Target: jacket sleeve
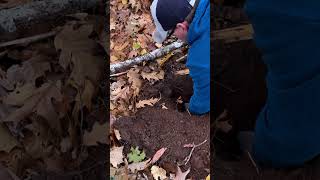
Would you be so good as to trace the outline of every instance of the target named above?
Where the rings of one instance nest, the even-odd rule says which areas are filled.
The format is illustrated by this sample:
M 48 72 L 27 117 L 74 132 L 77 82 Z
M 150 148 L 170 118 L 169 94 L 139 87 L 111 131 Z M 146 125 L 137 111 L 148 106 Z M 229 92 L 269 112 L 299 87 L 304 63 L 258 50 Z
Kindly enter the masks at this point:
M 188 60 L 187 65 L 190 71 L 190 75 L 193 81 L 193 94 L 190 100 L 189 107 L 190 112 L 194 114 L 202 114 L 206 113 L 210 111 L 210 37 L 203 36 L 195 42 L 192 45 L 189 50 L 188 56 Z
M 200 115 L 206 113 L 210 111 L 210 2 L 211 1 L 207 0 L 200 1 L 193 20 L 189 27 L 188 34 L 188 42 L 190 46 L 188 54 L 187 66 L 190 71 L 190 75 L 193 81 L 193 90 L 194 92 L 190 100 L 189 105 L 189 109 L 191 113 Z

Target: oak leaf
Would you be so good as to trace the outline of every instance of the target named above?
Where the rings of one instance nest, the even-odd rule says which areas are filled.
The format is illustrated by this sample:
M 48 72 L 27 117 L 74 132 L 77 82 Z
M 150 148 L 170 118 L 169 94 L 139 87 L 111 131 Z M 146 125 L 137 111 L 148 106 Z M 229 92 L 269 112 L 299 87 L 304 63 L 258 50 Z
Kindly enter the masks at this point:
M 152 99 L 145 100 L 141 100 L 136 104 L 136 108 L 142 108 L 146 106 L 147 105 L 152 106 L 160 100 L 159 98 L 150 98 Z
M 155 179 L 160 180 L 158 179 L 162 180 L 167 179 L 166 172 L 164 169 L 154 165 L 154 166 L 151 167 L 151 172 L 154 178 Z
M 152 73 L 141 72 L 141 75 L 143 79 L 147 79 L 149 81 L 153 80 L 158 81 L 164 79 L 164 71 L 162 70 L 159 72 L 150 72 Z
M 124 162 L 123 159 L 123 149 L 124 147 L 122 146 L 120 147 L 115 147 L 111 148 L 110 153 L 110 163 L 111 163 L 113 167 L 117 168 L 119 164 L 120 164 Z
M 143 170 L 148 167 L 148 163 L 149 164 L 151 160 L 150 158 L 146 160 L 141 162 L 133 163 L 128 165 L 128 169 L 132 172 L 134 172 Z
M 97 142 L 98 142 L 102 143 L 107 144 L 107 137 L 108 127 L 108 123 L 101 124 L 97 122 L 96 121 L 91 131 L 90 132 L 86 131 L 85 132 L 83 138 L 83 144 L 89 146 L 93 146 L 98 145 Z

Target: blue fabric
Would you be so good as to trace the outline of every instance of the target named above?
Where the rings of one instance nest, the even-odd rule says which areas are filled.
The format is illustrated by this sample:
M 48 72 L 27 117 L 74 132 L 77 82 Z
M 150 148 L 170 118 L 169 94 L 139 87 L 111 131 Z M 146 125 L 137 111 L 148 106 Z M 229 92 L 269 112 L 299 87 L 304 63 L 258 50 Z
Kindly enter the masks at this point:
M 188 34 L 188 43 L 190 46 L 188 53 L 188 58 L 186 64 L 190 71 L 190 75 L 193 81 L 193 94 L 190 100 L 189 107 L 189 111 L 194 114 L 200 115 L 206 113 L 210 111 L 210 0 L 201 0 L 199 3 L 192 22 L 189 27 Z
M 320 0 L 299 1 L 295 0 L 247 0 L 246 9 L 255 31 L 255 41 L 257 45 L 262 51 L 264 61 L 268 67 L 267 83 L 268 93 L 267 103 L 257 119 L 253 152 L 255 159 L 259 162 L 268 166 L 279 167 L 298 166 L 313 158 L 320 153 L 320 87 L 320 48 L 319 44 L 320 40 Z

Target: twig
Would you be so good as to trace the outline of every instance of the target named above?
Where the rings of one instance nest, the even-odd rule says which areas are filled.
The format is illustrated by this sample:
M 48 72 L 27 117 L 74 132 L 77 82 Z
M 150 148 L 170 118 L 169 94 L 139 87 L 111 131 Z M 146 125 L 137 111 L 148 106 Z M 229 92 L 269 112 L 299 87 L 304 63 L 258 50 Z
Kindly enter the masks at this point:
M 187 56 L 187 54 L 185 54 L 185 55 L 177 59 L 176 58 L 176 62 L 179 62 L 184 61 L 184 60 Z
M 123 71 L 125 72 L 122 72 L 110 75 L 110 77 L 115 77 L 123 75 L 129 72 L 127 71 Z
M 80 114 L 81 118 L 80 125 L 80 129 L 81 139 L 82 137 L 81 142 L 81 147 L 80 152 L 83 152 L 84 148 L 83 139 L 83 124 L 84 118 L 83 109 L 82 96 L 81 87 L 79 87 L 79 92 L 78 90 L 79 94 L 80 108 L 81 116 Z
M 0 52 L 0 58 L 4 57 L 8 52 L 7 49 L 6 51 Z
M 206 141 L 207 143 L 207 139 L 205 140 L 201 143 L 196 145 L 193 143 L 193 146 L 189 154 L 185 159 L 184 161 L 186 161 L 184 165 L 186 165 L 189 161 L 190 160 L 192 155 L 195 148 L 200 146 L 204 144 Z
M 237 92 L 237 90 L 235 90 L 227 86 L 226 85 L 214 80 L 213 79 L 213 83 L 214 83 L 229 91 L 233 93 Z
M 187 111 L 190 116 L 192 116 L 188 108 L 186 108 Z
M 260 174 L 260 173 L 259 169 L 257 165 L 253 159 L 249 151 L 247 151 L 247 153 L 249 157 L 250 160 L 255 168 L 258 175 Z
M 184 42 L 180 41 L 176 41 L 169 45 L 155 50 L 151 52 L 144 55 L 140 56 L 117 63 L 113 64 L 110 65 L 110 73 L 111 75 L 114 74 L 123 69 L 126 68 L 132 67 L 134 65 L 141 63 L 145 61 L 149 61 L 154 60 L 174 50 L 184 46 L 185 44 Z
M 56 35 L 57 32 L 56 31 L 52 31 L 50 32 L 41 34 L 29 37 L 19 39 L 7 42 L 5 42 L 0 44 L 0 48 L 14 45 L 21 44 L 30 43 L 42 40 L 50 37 Z
M 148 180 L 148 177 L 143 173 L 142 173 L 145 179 Z

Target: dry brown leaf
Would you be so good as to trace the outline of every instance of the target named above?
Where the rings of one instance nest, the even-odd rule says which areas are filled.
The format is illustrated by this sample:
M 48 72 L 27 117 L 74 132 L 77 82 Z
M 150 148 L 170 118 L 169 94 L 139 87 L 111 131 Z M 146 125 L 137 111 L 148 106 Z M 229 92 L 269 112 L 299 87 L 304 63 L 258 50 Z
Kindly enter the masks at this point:
M 129 44 L 129 41 L 127 41 L 123 44 L 115 45 L 114 50 L 117 51 L 121 51 L 126 48 Z
M 57 101 L 62 101 L 62 96 L 60 90 L 56 85 L 52 84 L 47 84 L 48 86 L 49 87 L 45 89 L 47 90 L 41 91 L 42 95 L 40 95 L 40 99 L 37 104 L 35 110 L 37 114 L 45 118 L 52 129 L 56 130 L 61 136 L 62 133 L 62 128 L 61 123 L 58 117 L 59 117 L 59 115 L 57 111 L 55 109 L 52 103 L 52 99 L 54 99 Z
M 164 79 L 164 71 L 162 70 L 159 72 L 150 72 L 152 73 L 141 72 L 141 75 L 143 79 L 147 79 L 149 81 L 154 80 L 156 81 Z
M 120 164 L 124 162 L 123 159 L 123 149 L 124 147 L 122 146 L 120 147 L 115 147 L 111 148 L 110 153 L 110 163 L 111 163 L 113 167 L 117 168 L 119 164 Z
M 178 104 L 182 104 L 183 102 L 182 97 L 180 95 L 176 101 Z
M 113 55 L 110 57 L 110 61 L 111 63 L 115 62 L 119 60 L 119 58 Z
M 74 82 L 75 88 L 83 87 L 85 83 L 85 80 L 91 80 L 94 84 L 98 82 L 102 74 L 102 70 L 103 64 L 104 61 L 102 57 L 91 55 L 93 54 L 83 52 L 79 52 L 77 53 L 72 55 L 71 62 L 72 60 L 73 68 L 69 79 L 69 83 L 74 84 L 70 82 L 70 81 Z
M 92 33 L 94 29 L 92 24 L 84 24 L 79 26 L 78 24 L 72 23 L 74 24 L 69 24 L 64 26 L 62 30 L 56 36 L 54 42 L 55 47 L 59 50 L 71 52 L 72 53 L 84 51 L 91 52 L 96 46 L 97 45 L 95 41 L 87 37 Z
M 54 157 L 47 157 L 43 159 L 44 162 L 46 166 L 46 170 L 49 172 L 59 173 L 63 173 L 63 169 L 66 167 L 66 163 L 65 160 L 60 157 L 56 156 Z
M 229 122 L 230 121 L 217 121 L 217 129 L 223 131 L 221 132 L 227 133 L 232 130 L 233 127 L 232 126 Z
M 161 108 L 167 110 L 168 109 L 165 105 L 165 103 L 162 103 L 161 106 Z
M 115 129 L 114 128 L 114 133 L 117 139 L 120 140 L 121 138 L 121 136 L 119 130 Z
M 79 110 L 84 107 L 85 107 L 90 111 L 91 111 L 92 105 L 92 99 L 94 95 L 96 92 L 96 90 L 94 86 L 90 80 L 85 80 L 84 88 L 83 92 L 78 92 L 78 93 L 75 100 L 76 100 L 76 104 L 75 105 Z
M 34 92 L 35 88 L 36 89 L 33 83 L 28 83 L 20 87 L 16 88 L 15 91 L 12 92 L 5 97 L 4 96 L 3 103 L 10 105 L 18 106 L 22 106 L 28 98 L 32 96 Z
M 154 166 L 151 167 L 151 172 L 154 178 L 155 179 L 160 180 L 158 179 L 163 180 L 167 178 L 166 173 L 166 171 L 164 169 L 154 165 Z
M 23 62 L 21 66 L 19 65 L 12 65 L 7 71 L 6 75 L 6 79 L 0 79 L 0 84 L 5 88 L 8 90 L 14 90 L 15 85 L 17 84 L 20 86 L 25 83 L 31 83 L 35 84 L 35 80 L 40 77 L 45 76 L 47 72 L 51 70 L 51 67 L 49 61 L 50 60 L 47 56 L 41 55 L 37 55 L 28 60 Z
M 133 68 L 129 70 L 127 74 L 128 79 L 129 83 L 132 83 L 132 87 L 134 90 L 134 96 L 137 96 L 139 94 L 141 86 L 142 86 L 142 82 L 140 78 L 139 71 L 140 70 L 136 69 Z
M 177 170 L 174 180 L 186 180 L 186 176 L 189 174 L 190 170 L 190 167 L 187 171 L 183 172 L 181 171 L 180 167 L 177 167 Z
M 115 116 L 111 114 L 110 115 L 110 127 L 112 127 L 113 123 L 117 120 Z
M 188 75 L 190 73 L 189 69 L 182 69 L 184 70 L 180 70 L 175 73 L 177 75 Z
M 0 124 L 0 151 L 10 152 L 13 148 L 19 145 L 18 141 L 14 138 L 6 127 L 5 128 L 3 124 Z
M 149 164 L 151 160 L 150 158 L 142 162 L 134 163 L 128 165 L 128 169 L 132 172 L 134 173 L 134 172 L 143 170 L 148 167 L 148 163 Z
M 171 52 L 170 53 L 159 59 L 157 59 L 158 64 L 161 66 L 163 66 L 174 54 L 175 53 Z
M 142 108 L 146 106 L 147 105 L 152 106 L 159 101 L 159 98 L 150 98 L 152 99 L 145 100 L 141 100 L 136 104 L 136 108 Z
M 90 132 L 86 131 L 84 134 L 83 139 L 83 144 L 87 146 L 93 146 L 98 145 L 97 141 L 98 142 L 102 143 L 107 144 L 107 137 L 108 127 L 108 123 L 105 123 L 101 125 L 99 122 L 95 122 L 95 123 L 91 131 Z
M 54 129 L 57 133 L 62 134 L 61 123 L 59 119 L 58 118 L 59 116 L 54 107 L 52 103 L 52 99 L 55 99 L 57 101 L 62 101 L 62 96 L 59 89 L 58 88 L 55 84 L 51 83 L 45 83 L 39 88 L 34 91 L 32 96 L 25 101 L 22 107 L 10 113 L 7 117 L 2 120 L 5 122 L 17 122 L 25 118 L 34 112 L 45 119 L 50 126 L 50 127 Z
M 23 137 L 23 142 L 24 148 L 27 154 L 33 158 L 38 159 L 47 157 L 52 155 L 52 153 L 54 149 L 52 145 L 51 145 L 56 139 L 57 138 L 52 131 L 45 123 L 39 120 L 37 121 L 33 121 L 32 126 L 33 124 L 32 131 L 26 133 L 24 139 Z
M 121 99 L 127 100 L 129 97 L 130 91 L 130 87 L 128 86 L 126 86 L 122 88 L 120 87 L 114 91 L 111 92 L 111 95 L 110 100 L 112 101 L 116 101 L 120 98 Z
M 70 149 L 71 151 L 72 146 L 71 139 L 68 135 L 68 137 L 63 138 L 60 143 L 60 148 L 61 152 L 62 152 L 64 153 L 69 151 Z
M 151 162 L 153 163 L 157 162 L 167 149 L 168 148 L 162 148 L 158 150 L 153 157 Z
M 0 179 L 3 180 L 20 180 L 20 178 L 19 178 L 10 170 L 2 165 L 1 163 L 0 166 Z
M 128 5 L 128 0 L 121 0 L 122 4 L 126 5 L 127 3 Z

